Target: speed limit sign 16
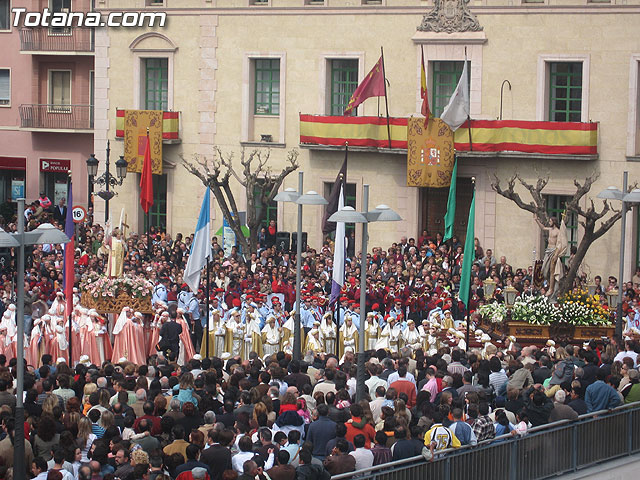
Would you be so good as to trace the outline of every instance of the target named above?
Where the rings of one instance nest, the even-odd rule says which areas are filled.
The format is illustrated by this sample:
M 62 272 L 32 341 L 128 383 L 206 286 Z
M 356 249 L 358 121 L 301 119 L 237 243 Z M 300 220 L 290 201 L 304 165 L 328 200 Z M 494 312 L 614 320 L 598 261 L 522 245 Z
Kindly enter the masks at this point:
M 83 222 L 85 218 L 87 213 L 85 208 L 81 206 L 74 206 L 72 210 L 72 214 L 73 222 L 75 223 L 79 223 Z

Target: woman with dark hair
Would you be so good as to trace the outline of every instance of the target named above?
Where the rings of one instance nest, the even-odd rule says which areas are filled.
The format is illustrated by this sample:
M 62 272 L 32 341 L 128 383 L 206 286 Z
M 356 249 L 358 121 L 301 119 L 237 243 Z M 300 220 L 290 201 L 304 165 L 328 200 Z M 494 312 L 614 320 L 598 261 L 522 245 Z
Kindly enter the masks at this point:
M 193 403 L 189 402 L 183 403 L 182 411 L 185 416 L 180 423 L 183 425 L 186 432 L 190 432 L 197 429 L 203 425 L 203 420 L 202 416 Z
M 56 425 L 54 419 L 47 415 L 43 415 L 37 425 L 36 434 L 33 441 L 33 450 L 34 456 L 42 457 L 47 463 L 52 457 L 51 453 L 54 447 L 60 443 L 60 434 L 56 433 Z

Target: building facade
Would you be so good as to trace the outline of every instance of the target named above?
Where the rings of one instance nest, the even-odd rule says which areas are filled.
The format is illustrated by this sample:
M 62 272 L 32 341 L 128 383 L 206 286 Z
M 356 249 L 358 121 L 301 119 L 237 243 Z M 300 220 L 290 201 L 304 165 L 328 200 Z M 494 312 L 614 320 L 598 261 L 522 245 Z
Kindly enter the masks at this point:
M 113 152 L 121 156 L 123 147 L 117 139 L 116 109 L 154 109 L 180 113 L 179 141 L 164 142 L 162 175 L 154 180 L 156 203 L 151 221 L 173 233 L 193 233 L 205 188 L 181 166 L 182 158 L 213 157 L 215 146 L 239 159 L 241 150 L 270 149 L 270 166 L 276 171 L 284 166 L 288 150 L 298 149 L 300 168 L 305 174 L 304 188 L 327 195 L 344 158 L 344 148 L 300 143 L 300 114 L 340 115 L 355 88 L 379 58 L 384 46 L 389 116 L 402 118 L 419 115 L 421 51 L 427 64 L 427 82 L 432 110 L 439 115 L 456 85 L 466 56 L 470 66 L 471 118 L 479 120 L 512 120 L 574 122 L 598 122 L 597 152 L 589 155 L 498 152 L 461 152 L 458 170 L 458 205 L 456 233 L 463 237 L 473 178 L 476 190 L 476 235 L 482 245 L 515 266 L 529 265 L 544 247 L 544 239 L 532 216 L 494 193 L 490 185 L 495 175 L 503 180 L 517 173 L 530 183 L 542 175 L 550 178 L 544 193 L 549 212 L 557 216 L 564 210 L 564 202 L 575 190 L 574 182 L 596 171 L 600 175 L 583 205 L 611 184 L 621 188 L 622 172 L 628 170 L 631 184 L 640 178 L 639 100 L 640 42 L 637 36 L 640 7 L 639 1 L 594 2 L 582 0 L 527 2 L 519 0 L 441 0 L 437 2 L 417 0 L 176 0 L 150 1 L 98 0 L 96 7 L 102 11 L 167 11 L 167 25 L 151 29 L 97 29 L 94 150 L 98 156 L 110 139 Z M 362 185 L 370 184 L 370 208 L 384 202 L 401 214 L 403 222 L 370 225 L 372 244 L 386 246 L 404 235 L 418 237 L 424 229 L 433 234 L 442 230 L 448 190 L 407 187 L 406 150 L 353 147 L 349 153 L 347 202 L 361 209 Z M 621 228 L 617 226 L 594 245 L 584 263 L 591 276 L 617 274 Z M 126 207 L 133 230 L 144 231 L 145 225 L 139 202 L 139 175 L 129 175 L 110 206 L 114 212 Z M 295 206 L 285 204 L 263 206 L 282 232 L 296 231 Z M 637 207 L 627 215 L 627 272 L 639 261 Z M 303 225 L 311 245 L 321 245 L 321 207 L 305 207 Z M 372 98 L 358 108 L 357 116 L 376 116 L 385 114 L 385 100 Z M 570 244 L 575 244 L 582 234 L 576 218 L 568 218 Z M 232 183 L 240 211 L 246 208 L 246 197 L 239 183 Z M 219 209 L 213 201 L 212 220 L 216 230 L 224 223 Z M 287 177 L 282 187 L 297 187 L 297 174 Z M 104 207 L 98 199 L 95 212 Z
M 68 171 L 72 172 L 75 187 L 74 198 L 78 204 L 86 206 L 89 194 L 85 161 L 93 149 L 94 33 L 90 28 L 42 27 L 25 28 L 13 26 L 12 8 L 24 8 L 31 13 L 48 8 L 53 12 L 73 11 L 86 12 L 91 9 L 91 0 L 0 0 L 0 43 L 2 50 L 0 57 L 0 202 L 15 209 L 15 201 L 21 196 L 32 202 L 43 192 L 56 203 L 67 195 Z

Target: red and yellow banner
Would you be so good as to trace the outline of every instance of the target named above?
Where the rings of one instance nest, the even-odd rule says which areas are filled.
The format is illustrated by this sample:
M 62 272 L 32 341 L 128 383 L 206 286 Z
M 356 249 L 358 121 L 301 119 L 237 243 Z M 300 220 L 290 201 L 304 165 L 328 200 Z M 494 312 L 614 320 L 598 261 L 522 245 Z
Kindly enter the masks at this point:
M 177 140 L 179 137 L 179 112 L 170 112 L 164 111 L 162 117 L 162 140 Z M 116 138 L 123 138 L 125 135 L 124 127 L 125 123 L 125 109 L 116 109 Z
M 150 151 L 152 163 L 152 173 L 162 175 L 162 111 L 152 110 L 126 110 L 124 120 L 124 155 L 127 162 L 127 171 L 130 172 L 142 173 L 145 153 L 148 141 L 150 144 Z
M 509 151 L 525 153 L 574 155 L 594 155 L 598 154 L 597 143 L 598 123 L 497 120 L 471 120 L 471 136 L 473 144 L 473 151 L 486 152 L 496 152 Z M 359 117 L 323 116 L 300 114 L 300 143 L 312 145 L 343 146 L 348 140 L 349 146 L 358 147 L 388 148 L 387 120 L 383 117 Z M 407 149 L 407 118 L 390 118 L 391 148 Z M 459 151 L 469 151 L 469 122 L 465 122 L 454 134 L 455 149 Z

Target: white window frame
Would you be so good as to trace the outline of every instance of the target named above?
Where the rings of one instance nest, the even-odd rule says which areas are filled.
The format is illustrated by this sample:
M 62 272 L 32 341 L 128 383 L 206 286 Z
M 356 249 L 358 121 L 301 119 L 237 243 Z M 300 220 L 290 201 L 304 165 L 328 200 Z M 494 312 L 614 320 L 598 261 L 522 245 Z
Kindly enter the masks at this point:
M 254 113 L 254 98 L 255 88 L 254 84 L 255 60 L 268 59 L 279 59 L 280 63 L 280 97 L 279 114 L 276 116 L 270 116 L 260 115 L 261 118 L 279 118 L 279 124 L 278 141 L 273 143 L 285 144 L 286 108 L 286 52 L 246 52 L 243 56 L 242 83 L 242 119 L 240 143 L 252 143 L 251 137 L 253 133 Z
M 627 142 L 627 156 L 632 157 L 640 156 L 640 53 L 631 55 L 630 61 L 629 80 L 629 104 Z
M 0 104 L 0 108 L 10 108 L 11 106 L 12 90 L 12 74 L 11 67 L 0 67 L 0 70 L 3 71 L 5 70 L 9 72 L 9 100 L 7 104 Z
M 73 71 L 70 69 L 48 69 L 47 98 L 47 109 L 49 113 L 64 114 L 72 114 L 72 109 L 71 105 L 73 105 Z M 65 103 L 54 107 L 51 96 L 52 92 L 52 72 L 69 72 L 69 99 L 68 110 L 59 107 L 65 107 Z
M 589 99 L 590 81 L 589 77 L 590 69 L 590 54 L 543 54 L 538 56 L 537 69 L 537 88 L 536 121 L 548 121 L 549 109 L 550 107 L 548 102 L 549 96 L 549 71 L 551 63 L 582 62 L 582 86 L 581 109 L 581 122 L 589 122 Z
M 144 59 L 149 58 L 168 58 L 168 87 L 167 108 L 168 112 L 174 109 L 174 56 L 178 48 L 171 39 L 162 34 L 154 32 L 148 32 L 138 37 L 128 46 L 133 55 L 133 67 L 132 71 L 133 77 L 133 81 L 134 109 L 142 109 L 142 95 L 143 91 L 142 84 L 142 80 L 144 73 L 143 67 Z M 164 48 L 156 48 L 146 49 L 144 45 L 140 46 L 145 40 L 152 38 L 160 38 L 168 45 Z
M 12 21 L 11 16 L 12 0 L 7 0 L 8 4 L 8 28 L 6 29 L 0 29 L 0 33 L 7 33 L 12 31 Z
M 414 38 L 414 42 L 416 46 L 416 98 L 416 113 L 421 112 L 422 99 L 420 95 L 420 89 L 422 58 L 420 45 L 423 45 L 426 71 L 426 81 L 429 94 L 431 97 L 432 71 L 429 62 L 440 61 L 465 61 L 465 52 L 464 43 L 458 44 L 442 44 Z M 483 37 L 466 43 L 468 45 L 466 58 L 470 72 L 470 117 L 475 118 L 482 118 L 482 97 L 483 45 L 486 41 Z
M 320 77 L 318 83 L 321 87 L 319 91 L 319 111 L 323 112 L 327 115 L 331 115 L 330 108 L 331 110 L 331 71 L 332 73 L 331 62 L 334 60 L 358 60 L 358 85 L 362 82 L 364 76 L 365 54 L 363 50 L 358 52 L 330 53 L 323 54 L 320 61 L 319 73 Z M 364 108 L 364 104 L 362 104 L 357 108 Z

